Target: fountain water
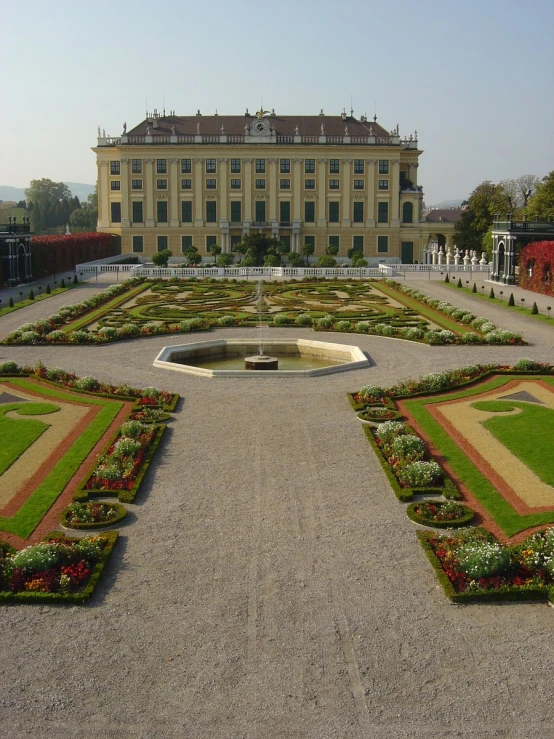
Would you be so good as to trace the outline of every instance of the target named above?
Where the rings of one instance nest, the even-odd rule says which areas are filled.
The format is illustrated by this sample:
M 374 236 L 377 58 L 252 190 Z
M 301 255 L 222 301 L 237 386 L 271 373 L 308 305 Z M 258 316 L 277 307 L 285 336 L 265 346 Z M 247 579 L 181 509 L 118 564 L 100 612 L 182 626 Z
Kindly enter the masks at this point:
M 257 285 L 257 299 L 258 321 L 258 356 L 245 357 L 245 370 L 278 370 L 278 358 L 266 356 L 263 349 L 262 330 L 262 314 L 264 302 L 263 295 L 263 280 L 260 278 Z

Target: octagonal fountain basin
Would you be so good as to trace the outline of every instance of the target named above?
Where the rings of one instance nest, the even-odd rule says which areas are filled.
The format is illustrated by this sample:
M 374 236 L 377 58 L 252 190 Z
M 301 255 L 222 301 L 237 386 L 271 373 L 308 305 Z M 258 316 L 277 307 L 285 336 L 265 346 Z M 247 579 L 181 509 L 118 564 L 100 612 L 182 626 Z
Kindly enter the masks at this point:
M 243 378 L 265 376 L 292 377 L 311 377 L 367 367 L 371 364 L 359 347 L 318 341 L 304 340 L 276 339 L 263 342 L 263 351 L 260 356 L 259 342 L 254 339 L 221 339 L 164 347 L 154 361 L 154 366 L 204 377 L 239 377 Z M 246 370 L 246 359 L 255 368 Z M 269 369 L 266 360 L 273 360 Z

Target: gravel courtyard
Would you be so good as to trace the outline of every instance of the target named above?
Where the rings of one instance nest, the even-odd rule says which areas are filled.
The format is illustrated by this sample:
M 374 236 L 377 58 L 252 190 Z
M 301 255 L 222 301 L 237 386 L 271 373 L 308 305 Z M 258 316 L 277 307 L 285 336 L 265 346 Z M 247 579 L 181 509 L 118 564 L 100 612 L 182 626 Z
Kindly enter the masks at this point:
M 220 738 L 430 737 L 541 738 L 554 735 L 552 696 L 554 610 L 546 605 L 453 606 L 446 600 L 415 536 L 416 527 L 395 498 L 346 398 L 346 392 L 369 383 L 388 385 L 397 380 L 475 362 L 513 363 L 523 356 L 545 361 L 554 360 L 554 327 L 458 293 L 439 282 L 409 280 L 416 287 L 491 317 L 500 327 L 522 332 L 530 347 L 432 347 L 378 337 L 336 334 L 324 338 L 359 345 L 372 358 L 371 368 L 313 379 L 255 378 L 236 380 L 195 378 L 151 366 L 161 346 L 199 340 L 203 335 L 155 337 L 96 347 L 0 347 L 0 361 L 52 365 L 107 381 L 156 386 L 180 393 L 183 398 L 146 479 L 96 594 L 87 607 L 2 606 L 0 736 L 6 739 L 23 737 Z M 60 296 L 0 318 L 0 335 L 106 285 L 89 283 L 68 296 Z M 204 337 L 240 337 L 237 329 L 214 331 Z M 310 330 L 294 330 L 294 337 L 315 338 Z M 284 329 L 271 329 L 271 337 L 291 335 Z

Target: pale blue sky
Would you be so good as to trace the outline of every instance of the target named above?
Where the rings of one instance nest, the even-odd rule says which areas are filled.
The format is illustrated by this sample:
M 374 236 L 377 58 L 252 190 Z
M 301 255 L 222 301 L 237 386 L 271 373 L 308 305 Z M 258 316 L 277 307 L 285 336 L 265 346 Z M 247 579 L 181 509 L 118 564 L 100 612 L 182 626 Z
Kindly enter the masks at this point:
M 417 130 L 421 149 L 419 176 L 427 203 L 466 197 L 484 178 L 495 181 L 530 173 L 541 177 L 554 168 L 554 2 L 550 0 L 468 0 L 462 3 L 449 0 L 378 0 L 219 0 L 113 1 L 18 0 L 2 7 L 2 111 L 0 119 L 0 184 L 24 187 L 34 178 L 93 183 L 96 178 L 94 147 L 98 125 L 112 135 L 120 134 L 125 120 L 130 128 L 144 119 L 145 107 L 174 109 L 178 115 L 194 114 L 199 107 L 204 114 L 242 114 L 246 107 L 257 110 L 262 96 L 264 107 L 282 114 L 339 114 L 343 107 L 373 117 L 375 102 L 379 121 L 388 130 L 399 124 L 401 135 Z

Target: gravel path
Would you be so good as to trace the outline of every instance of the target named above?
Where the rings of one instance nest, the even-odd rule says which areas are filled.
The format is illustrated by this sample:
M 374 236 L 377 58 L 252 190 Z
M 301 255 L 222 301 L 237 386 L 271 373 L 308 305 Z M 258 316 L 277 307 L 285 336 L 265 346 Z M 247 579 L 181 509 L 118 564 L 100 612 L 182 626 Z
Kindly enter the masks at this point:
M 394 737 L 552 737 L 553 612 L 547 605 L 450 606 L 439 588 L 404 510 L 393 495 L 344 394 L 369 382 L 381 384 L 478 361 L 512 362 L 525 356 L 551 361 L 554 355 L 551 329 L 519 317 L 534 334 L 532 347 L 430 347 L 376 337 L 337 335 L 338 342 L 359 344 L 375 363 L 368 369 L 314 379 L 207 380 L 156 369 L 151 364 L 162 345 L 192 340 L 188 337 L 158 337 L 99 347 L 0 347 L 0 362 L 10 357 L 21 363 L 42 362 L 110 381 L 159 386 L 185 396 L 150 472 L 99 589 L 88 607 L 3 606 L 0 640 L 2 685 L 0 734 L 7 739 L 23 737 L 257 738 Z M 238 336 L 237 332 L 220 330 L 208 336 Z M 293 336 L 315 338 L 311 331 L 299 330 Z M 287 330 L 271 330 L 271 336 L 287 336 Z

